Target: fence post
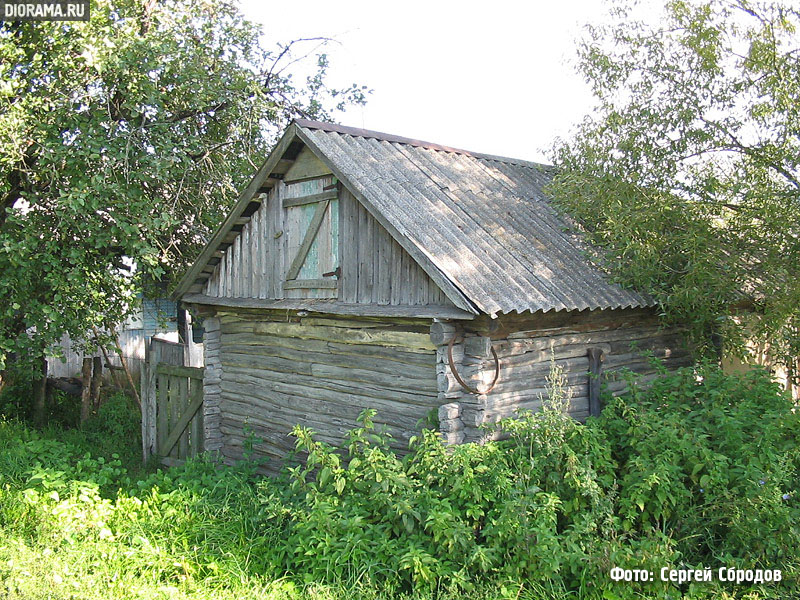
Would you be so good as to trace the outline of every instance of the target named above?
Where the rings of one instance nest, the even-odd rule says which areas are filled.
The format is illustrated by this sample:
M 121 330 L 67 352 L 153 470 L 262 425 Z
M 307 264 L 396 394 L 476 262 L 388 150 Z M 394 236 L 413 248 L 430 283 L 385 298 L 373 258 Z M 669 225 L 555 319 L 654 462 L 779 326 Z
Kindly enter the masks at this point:
M 149 433 L 149 426 L 150 422 L 148 413 L 150 396 L 149 392 L 148 379 L 149 363 L 150 345 L 148 340 L 145 340 L 144 357 L 144 362 L 141 367 L 140 372 L 141 408 L 141 429 L 143 457 L 143 462 L 147 463 L 152 451 L 150 446 Z M 110 370 L 111 364 L 106 354 L 106 360 L 109 365 Z

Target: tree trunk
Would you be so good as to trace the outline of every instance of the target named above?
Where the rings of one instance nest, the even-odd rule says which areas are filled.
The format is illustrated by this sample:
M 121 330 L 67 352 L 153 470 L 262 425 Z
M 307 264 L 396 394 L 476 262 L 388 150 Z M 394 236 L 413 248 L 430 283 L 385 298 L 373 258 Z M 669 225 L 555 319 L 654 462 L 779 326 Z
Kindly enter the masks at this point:
M 43 355 L 41 366 L 41 378 L 34 385 L 34 408 L 33 413 L 34 421 L 38 426 L 42 426 L 46 423 L 47 417 L 47 359 Z
M 92 408 L 96 412 L 100 406 L 100 392 L 102 384 L 102 374 L 103 370 L 102 363 L 102 358 L 99 356 L 95 356 L 92 361 L 93 365 L 92 367 L 91 388 L 90 395 Z
M 118 336 L 115 331 L 114 336 L 116 350 L 130 386 L 133 397 L 138 408 L 141 410 L 141 401 L 126 360 L 120 345 Z
M 92 412 L 91 382 L 92 376 L 92 367 L 93 359 L 90 357 L 83 357 L 82 374 L 82 384 L 81 407 L 80 422 L 83 423 L 88 419 Z

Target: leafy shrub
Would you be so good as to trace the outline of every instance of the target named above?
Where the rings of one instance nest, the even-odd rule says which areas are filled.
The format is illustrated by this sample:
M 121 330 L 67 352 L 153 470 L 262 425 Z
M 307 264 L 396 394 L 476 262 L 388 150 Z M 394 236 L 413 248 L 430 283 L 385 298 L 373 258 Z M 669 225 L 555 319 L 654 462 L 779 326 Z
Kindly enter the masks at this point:
M 255 462 L 223 467 L 204 457 L 181 466 L 136 478 L 119 458 L 98 458 L 85 450 L 102 435 L 129 436 L 132 421 L 120 402 L 73 439 L 53 439 L 54 432 L 35 432 L 15 422 L 0 423 L 0 536 L 11 535 L 64 557 L 80 549 L 88 579 L 99 573 L 128 594 L 125 579 L 178 589 L 188 597 L 203 590 L 261 589 L 280 581 L 279 597 L 294 598 L 323 583 L 349 597 L 393 597 L 403 592 L 431 597 L 628 598 L 789 598 L 797 591 L 798 533 L 798 417 L 790 402 L 762 371 L 729 377 L 708 366 L 664 375 L 646 389 L 632 385 L 628 394 L 608 400 L 604 415 L 583 425 L 567 417 L 557 405 L 501 423 L 507 440 L 445 448 L 435 432 L 423 432 L 403 459 L 390 451 L 390 438 L 373 425 L 374 411 L 366 411 L 339 450 L 322 443 L 308 429 L 295 429 L 301 464 L 274 478 L 259 477 Z M 714 583 L 680 587 L 668 583 L 628 584 L 610 582 L 609 571 L 613 566 L 658 571 L 662 567 L 727 567 L 783 569 L 785 581 L 760 589 Z
M 652 528 L 670 533 L 683 560 L 690 564 L 729 564 L 748 568 L 765 567 L 796 562 L 800 542 L 798 488 L 800 449 L 797 437 L 800 419 L 791 401 L 764 371 L 756 370 L 740 375 L 725 375 L 716 367 L 705 366 L 697 370 L 686 369 L 657 379 L 648 390 L 633 386 L 628 394 L 610 401 L 597 425 L 608 433 L 618 469 L 619 493 L 618 510 L 624 530 L 645 531 Z

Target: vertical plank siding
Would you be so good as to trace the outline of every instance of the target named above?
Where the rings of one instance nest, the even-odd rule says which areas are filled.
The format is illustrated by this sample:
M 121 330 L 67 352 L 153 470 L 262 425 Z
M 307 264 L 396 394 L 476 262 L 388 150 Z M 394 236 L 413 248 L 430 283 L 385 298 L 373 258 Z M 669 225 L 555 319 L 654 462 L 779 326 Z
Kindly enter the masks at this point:
M 139 329 L 128 329 L 117 332 L 122 353 L 125 358 L 134 380 L 138 380 L 145 361 L 145 350 L 146 342 L 153 334 L 153 330 Z M 48 376 L 53 377 L 71 377 L 80 376 L 81 369 L 84 353 L 81 349 L 79 344 L 72 341 L 68 335 L 64 334 L 58 346 L 63 359 L 59 357 L 48 357 Z M 105 358 L 98 349 L 92 356 L 100 356 L 104 358 L 104 370 L 103 375 L 106 380 L 113 381 L 112 371 L 105 368 Z M 112 351 L 107 355 L 111 364 L 121 368 L 121 363 L 118 354 Z
M 337 298 L 344 303 L 390 305 L 453 305 L 435 283 L 346 188 L 339 186 L 338 198 L 330 200 L 317 234 L 297 276 L 298 280 L 313 281 L 339 267 L 338 290 L 308 287 L 284 289 L 284 282 L 292 262 L 298 251 L 317 207 L 314 203 L 283 207 L 283 201 L 321 194 L 336 183 L 331 175 L 285 184 L 279 183 L 267 193 L 256 198 L 262 204 L 222 254 L 203 290 L 204 295 L 215 297 L 256 298 L 276 300 L 290 298 Z
M 402 248 L 347 189 L 342 189 L 339 199 L 341 212 L 340 225 L 340 263 L 341 267 L 339 299 L 345 303 L 391 305 L 453 305 L 424 271 Z
M 218 355 L 208 355 L 216 345 L 206 329 L 206 400 L 219 398 L 221 449 L 225 459 L 231 461 L 241 457 L 249 428 L 263 442 L 255 446 L 256 454 L 273 459 L 270 469 L 278 468 L 280 460 L 294 448 L 294 439 L 288 434 L 296 424 L 317 430 L 319 439 L 332 444 L 340 444 L 362 410 L 372 407 L 378 411 L 376 422 L 387 425 L 395 438 L 393 448 L 405 450 L 410 437 L 420 430 L 420 422 L 439 407 L 436 376 L 436 352 L 429 336 L 429 322 L 422 320 L 383 320 L 363 318 L 319 317 L 287 320 L 285 313 L 220 313 L 219 330 L 212 335 L 219 340 Z M 210 366 L 221 373 L 218 384 L 212 384 L 215 376 L 208 371 Z

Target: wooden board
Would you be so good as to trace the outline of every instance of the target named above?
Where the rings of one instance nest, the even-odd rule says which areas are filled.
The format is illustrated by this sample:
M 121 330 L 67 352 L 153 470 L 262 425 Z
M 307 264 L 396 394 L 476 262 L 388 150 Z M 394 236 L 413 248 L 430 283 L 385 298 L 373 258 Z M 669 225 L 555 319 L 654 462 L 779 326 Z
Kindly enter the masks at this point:
M 287 183 L 329 175 L 331 175 L 330 169 L 320 161 L 308 147 L 304 147 L 298 155 L 291 166 L 285 174 L 283 181 Z

